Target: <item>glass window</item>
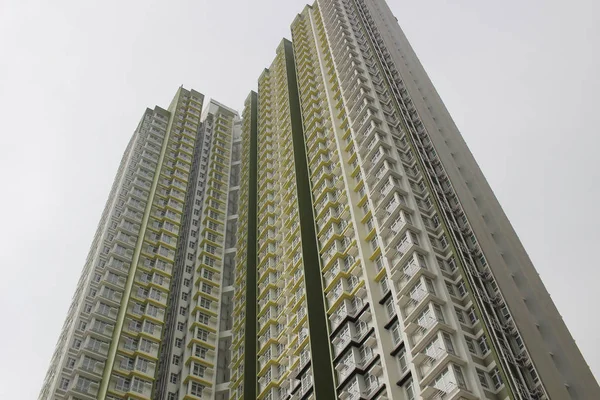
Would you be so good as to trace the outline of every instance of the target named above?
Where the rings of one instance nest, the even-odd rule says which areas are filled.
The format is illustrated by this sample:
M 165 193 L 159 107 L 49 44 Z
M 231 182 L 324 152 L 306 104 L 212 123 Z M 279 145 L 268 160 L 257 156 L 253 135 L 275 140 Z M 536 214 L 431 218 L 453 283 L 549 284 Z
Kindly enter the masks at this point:
M 468 350 L 473 354 L 477 355 L 477 351 L 475 346 L 473 340 L 469 338 L 465 338 Z
M 478 340 L 478 343 L 482 354 L 485 355 L 489 350 L 489 349 L 486 338 L 485 336 L 481 336 Z
M 489 388 L 489 386 L 485 372 L 481 370 L 477 369 L 477 374 L 482 387 L 487 388 Z
M 490 376 L 493 383 L 495 389 L 499 389 L 502 384 L 502 380 L 500 374 L 500 373 L 497 367 L 493 367 L 495 368 L 491 371 Z
M 413 387 L 413 383 L 414 382 L 410 381 L 406 384 L 405 384 L 404 388 L 406 395 L 407 400 L 415 400 L 415 396 Z
M 403 349 L 398 353 L 397 357 L 401 372 L 404 373 L 407 369 L 408 368 L 406 360 L 406 353 L 405 349 Z

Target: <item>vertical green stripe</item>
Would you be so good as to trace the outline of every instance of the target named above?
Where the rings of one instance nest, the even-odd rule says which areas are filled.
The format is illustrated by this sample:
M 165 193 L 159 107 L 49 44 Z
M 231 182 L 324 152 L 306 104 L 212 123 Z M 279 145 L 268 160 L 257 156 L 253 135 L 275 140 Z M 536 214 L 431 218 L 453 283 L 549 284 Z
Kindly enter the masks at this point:
M 326 313 L 319 252 L 317 244 L 316 227 L 314 216 L 306 150 L 293 49 L 292 43 L 284 39 L 284 45 L 288 85 L 292 132 L 300 225 L 305 284 L 307 301 L 312 366 L 314 381 L 314 391 L 316 399 L 332 399 L 337 398 L 333 373 L 329 335 L 327 326 L 328 320 Z
M 248 218 L 246 281 L 246 304 L 244 350 L 244 399 L 248 400 L 255 399 L 257 395 L 257 315 L 257 195 L 257 170 L 258 150 L 257 127 L 258 112 L 257 105 L 257 92 L 250 92 L 251 105 L 249 169 Z

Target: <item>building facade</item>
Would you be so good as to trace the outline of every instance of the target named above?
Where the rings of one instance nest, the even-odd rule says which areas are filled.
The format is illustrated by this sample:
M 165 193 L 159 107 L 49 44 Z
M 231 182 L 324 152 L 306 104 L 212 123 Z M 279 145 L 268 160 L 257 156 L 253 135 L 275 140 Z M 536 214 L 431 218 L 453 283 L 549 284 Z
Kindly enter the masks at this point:
M 490 400 L 600 399 L 600 388 L 550 298 L 518 238 L 396 20 L 384 0 L 318 0 L 298 14 L 291 25 L 291 41 L 283 39 L 270 66 L 258 77 L 258 91 L 249 93 L 240 119 L 237 112 L 213 100 L 204 105 L 204 95 L 180 88 L 168 109 L 147 109 L 124 154 L 47 375 L 39 399 L 276 400 L 298 399 Z
M 237 216 L 237 195 L 239 184 L 241 122 L 236 112 L 212 100 L 202 113 L 204 97 L 201 93 L 180 88 L 168 109 L 157 108 L 146 110 L 125 152 L 48 371 L 39 399 L 170 399 L 227 398 L 229 374 L 228 369 L 231 338 L 233 288 L 232 284 Z
M 283 41 L 271 66 L 259 76 L 258 93 L 248 96 L 246 111 L 257 115 L 245 123 L 244 133 L 249 159 L 249 199 L 256 202 L 247 215 L 257 226 L 248 225 L 248 238 L 256 235 L 255 248 L 239 247 L 236 279 L 242 281 L 234 321 L 235 352 L 231 399 L 287 399 L 600 399 L 600 390 L 483 175 L 384 0 L 319 0 L 307 7 L 292 21 L 292 42 Z

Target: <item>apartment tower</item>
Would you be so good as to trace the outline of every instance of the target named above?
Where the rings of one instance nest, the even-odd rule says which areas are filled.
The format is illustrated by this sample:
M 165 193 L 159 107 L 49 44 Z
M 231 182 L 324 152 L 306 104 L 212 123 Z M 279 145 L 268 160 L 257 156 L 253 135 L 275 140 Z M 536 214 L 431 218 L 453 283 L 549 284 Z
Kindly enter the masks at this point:
M 237 112 L 192 90 L 180 88 L 168 109 L 147 109 L 126 150 L 97 231 L 39 399 L 272 400 L 340 399 L 439 400 L 600 400 L 599 387 L 508 220 L 419 61 L 384 0 L 318 0 L 298 14 L 291 25 L 291 40 L 281 40 L 272 63 L 259 75 L 257 91 L 247 96 L 240 119 Z
M 236 278 L 239 282 L 234 311 L 231 399 L 469 399 L 600 399 L 598 386 L 503 211 L 388 6 L 381 0 L 319 0 L 307 7 L 292 21 L 292 42 L 285 40 L 278 46 L 274 62 L 259 76 L 257 93 L 251 93 L 245 104 L 243 136 L 244 172 L 250 187 L 244 194 L 244 233 L 240 232 Z
M 215 101 L 210 101 L 202 113 L 204 97 L 201 93 L 180 88 L 168 109 L 157 108 L 146 110 L 125 151 L 47 374 L 39 399 L 167 399 L 228 398 L 229 354 L 232 321 L 233 277 L 240 161 L 241 122 L 236 112 Z

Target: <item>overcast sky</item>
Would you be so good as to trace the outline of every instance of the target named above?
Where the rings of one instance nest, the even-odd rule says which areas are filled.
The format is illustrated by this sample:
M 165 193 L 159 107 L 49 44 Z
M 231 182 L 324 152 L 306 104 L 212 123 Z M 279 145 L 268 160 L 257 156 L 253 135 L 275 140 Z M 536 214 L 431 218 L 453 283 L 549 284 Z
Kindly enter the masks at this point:
M 249 90 L 255 89 L 257 76 L 271 61 L 281 37 L 290 37 L 289 24 L 306 3 L 298 0 L 132 1 L 0 0 L 0 166 L 3 188 L 0 205 L 4 215 L 0 239 L 0 312 L 0 399 L 36 399 L 123 150 L 146 106 L 167 106 L 178 87 L 182 84 L 239 110 Z M 600 232 L 597 208 L 600 203 L 598 142 L 600 77 L 600 8 L 598 0 L 518 0 L 492 1 L 470 0 L 389 0 L 391 7 L 446 104 L 529 253 L 547 287 L 596 376 L 600 376 L 598 260 L 589 249 L 599 248 Z

